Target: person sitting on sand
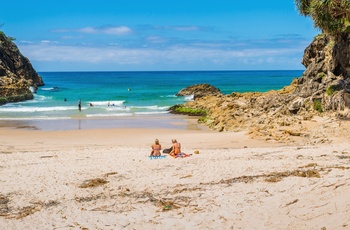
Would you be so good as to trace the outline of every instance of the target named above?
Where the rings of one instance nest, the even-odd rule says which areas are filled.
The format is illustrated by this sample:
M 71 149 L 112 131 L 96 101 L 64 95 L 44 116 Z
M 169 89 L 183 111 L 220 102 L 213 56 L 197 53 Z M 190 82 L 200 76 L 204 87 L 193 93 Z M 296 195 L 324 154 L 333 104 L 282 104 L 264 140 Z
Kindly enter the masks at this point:
M 172 141 L 173 146 L 172 144 L 172 149 L 170 153 L 169 154 L 174 157 L 179 154 L 181 153 L 181 144 L 176 141 L 178 140 L 174 139 Z
M 158 139 L 155 139 L 155 143 L 151 146 L 152 150 L 150 156 L 161 156 L 161 151 L 160 153 L 161 147 L 161 146 Z

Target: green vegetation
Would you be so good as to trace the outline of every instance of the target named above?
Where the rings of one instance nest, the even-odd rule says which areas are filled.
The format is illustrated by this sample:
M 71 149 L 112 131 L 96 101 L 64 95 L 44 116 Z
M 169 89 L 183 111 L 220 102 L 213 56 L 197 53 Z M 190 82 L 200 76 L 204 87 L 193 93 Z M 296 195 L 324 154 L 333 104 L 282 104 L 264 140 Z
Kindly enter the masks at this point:
M 194 109 L 189 107 L 185 107 L 184 105 L 175 105 L 169 108 L 169 110 L 173 113 L 178 114 L 182 114 L 192 116 L 205 116 L 207 115 L 206 111 L 198 109 Z
M 326 93 L 329 97 L 330 96 L 337 91 L 336 88 L 336 86 L 332 85 L 328 87 L 326 91 Z
M 317 34 L 315 37 L 315 39 L 319 39 L 324 37 L 326 35 L 322 33 L 321 34 Z
M 325 73 L 321 72 L 322 73 L 318 73 L 317 76 L 322 78 L 323 80 L 327 75 Z
M 5 24 L 0 24 L 0 35 L 2 35 L 7 38 L 8 41 L 11 42 L 15 41 L 16 39 L 14 37 L 6 36 L 5 34 L 1 29 L 4 25 Z
M 198 120 L 199 123 L 206 123 L 208 121 L 209 117 L 210 116 L 207 115 L 200 117 Z
M 313 106 L 314 110 L 315 110 L 321 113 L 322 111 L 323 113 L 323 110 L 321 100 L 317 99 L 313 101 Z
M 7 40 L 10 42 L 12 42 L 16 40 L 16 38 L 8 36 L 7 35 Z
M 0 35 L 2 35 L 6 38 L 8 42 L 12 42 L 16 40 L 16 38 L 8 36 L 6 36 L 4 32 L 0 30 Z
M 344 34 L 348 34 L 350 31 L 350 1 L 346 0 L 295 0 L 296 5 L 302 15 L 311 17 L 313 19 L 315 27 L 319 28 L 324 32 L 336 36 Z
M 192 116 L 204 116 L 206 115 L 206 111 L 197 109 L 195 109 L 183 106 L 180 106 L 175 109 L 175 110 L 177 113 L 186 114 Z
M 328 48 L 331 49 L 333 48 L 335 43 L 334 40 L 333 40 L 329 41 L 329 43 L 327 45 Z
M 3 97 L 0 97 L 0 105 L 6 104 L 7 103 L 7 99 Z

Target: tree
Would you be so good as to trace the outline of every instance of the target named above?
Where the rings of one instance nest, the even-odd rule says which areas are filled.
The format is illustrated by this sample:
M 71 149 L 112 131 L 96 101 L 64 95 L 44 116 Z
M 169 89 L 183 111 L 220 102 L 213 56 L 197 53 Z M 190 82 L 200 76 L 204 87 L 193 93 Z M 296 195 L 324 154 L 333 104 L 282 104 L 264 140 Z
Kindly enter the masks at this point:
M 321 28 L 322 32 L 335 37 L 345 35 L 350 33 L 350 0 L 295 0 L 296 5 L 302 15 L 309 16 L 313 19 L 315 27 Z

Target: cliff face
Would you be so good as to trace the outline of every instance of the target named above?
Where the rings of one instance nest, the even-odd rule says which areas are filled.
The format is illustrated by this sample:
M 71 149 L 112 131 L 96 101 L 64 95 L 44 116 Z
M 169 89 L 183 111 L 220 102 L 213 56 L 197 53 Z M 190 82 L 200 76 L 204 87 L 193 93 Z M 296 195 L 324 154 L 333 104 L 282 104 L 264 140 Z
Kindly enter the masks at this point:
M 33 99 L 33 93 L 38 87 L 44 85 L 42 79 L 33 68 L 29 60 L 21 54 L 18 48 L 4 33 L 0 31 L 0 105 L 10 102 L 16 102 L 26 100 Z
M 256 136 L 267 136 L 278 141 L 282 141 L 292 134 L 300 134 L 303 128 L 300 124 L 300 130 L 286 131 L 289 126 L 302 123 L 302 121 L 311 119 L 315 115 L 321 116 L 325 115 L 329 115 L 333 117 L 350 117 L 349 109 L 350 105 L 350 47 L 349 38 L 344 38 L 336 41 L 332 38 L 324 35 L 319 35 L 314 40 L 305 50 L 302 62 L 306 69 L 301 77 L 293 80 L 292 84 L 277 91 L 271 91 L 264 93 L 233 93 L 229 95 L 221 95 L 219 94 L 201 97 L 185 104 L 185 106 L 195 109 L 199 109 L 207 111 L 208 117 L 199 119 L 212 129 L 222 131 L 237 131 L 248 128 Z
M 318 111 L 334 111 L 348 114 L 348 109 L 350 105 L 350 47 L 349 38 L 337 38 L 337 40 L 325 35 L 319 35 L 314 40 L 306 49 L 302 62 L 306 68 L 302 77 L 298 81 L 298 85 L 294 94 L 306 102 L 319 103 Z

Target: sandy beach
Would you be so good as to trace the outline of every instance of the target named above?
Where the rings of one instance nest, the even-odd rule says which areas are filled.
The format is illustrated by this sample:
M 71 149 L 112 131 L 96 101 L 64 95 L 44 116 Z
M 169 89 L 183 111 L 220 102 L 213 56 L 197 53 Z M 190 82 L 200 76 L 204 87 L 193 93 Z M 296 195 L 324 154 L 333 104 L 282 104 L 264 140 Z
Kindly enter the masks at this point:
M 350 229 L 350 158 L 349 125 L 347 121 L 336 121 L 332 119 L 318 118 L 304 124 L 313 131 L 304 137 L 292 137 L 288 143 L 280 143 L 257 138 L 252 139 L 247 131 L 237 132 L 216 132 L 193 125 L 193 120 L 185 121 L 186 128 L 157 127 L 127 128 L 95 128 L 60 130 L 43 130 L 20 126 L 0 128 L 0 229 L 265 229 Z M 150 147 L 156 137 L 164 148 L 170 148 L 172 138 L 177 138 L 182 145 L 183 152 L 193 155 L 183 158 L 173 158 L 165 154 L 165 158 L 149 159 Z M 194 154 L 194 150 L 199 150 L 199 154 Z

